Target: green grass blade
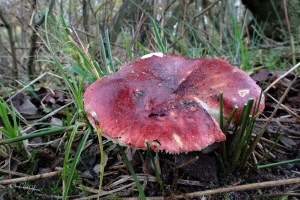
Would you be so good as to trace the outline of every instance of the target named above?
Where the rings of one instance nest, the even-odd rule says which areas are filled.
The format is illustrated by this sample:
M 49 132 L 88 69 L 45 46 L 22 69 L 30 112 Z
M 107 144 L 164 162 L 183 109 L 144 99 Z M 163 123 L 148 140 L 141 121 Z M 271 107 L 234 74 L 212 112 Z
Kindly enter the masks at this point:
M 72 182 L 74 173 L 75 173 L 76 167 L 79 161 L 81 153 L 82 153 L 84 146 L 86 143 L 89 136 L 91 132 L 91 130 L 90 128 L 85 131 L 82 139 L 80 143 L 77 151 L 74 157 L 74 159 L 69 170 L 69 172 L 66 184 L 65 189 L 63 193 L 63 199 L 67 199 L 67 196 Z
M 238 108 L 237 104 L 236 107 L 235 105 L 229 116 L 227 120 L 226 124 L 224 128 L 224 133 L 227 133 L 229 127 L 233 119 L 235 114 L 236 114 Z
M 259 110 L 259 108 L 263 94 L 263 90 L 262 89 L 257 103 L 255 107 L 253 116 L 256 116 Z
M 150 51 L 145 48 L 138 40 L 135 40 L 135 44 L 143 51 L 143 54 L 148 54 Z
M 240 31 L 238 27 L 237 22 L 233 14 L 233 12 L 231 9 L 230 14 L 230 19 L 233 26 L 234 31 L 237 45 L 236 51 L 237 55 L 240 54 L 241 59 L 242 63 L 242 69 L 244 70 L 248 70 L 248 52 L 246 48 L 244 46 L 242 36 L 243 35 Z M 238 58 L 240 56 L 235 56 Z M 229 7 L 231 8 L 230 4 Z
M 77 121 L 76 124 L 75 124 L 73 129 L 70 135 L 69 136 L 67 145 L 64 155 L 65 153 L 64 159 L 64 163 L 62 173 L 62 179 L 65 183 L 67 181 L 67 177 L 68 171 L 70 167 L 69 166 L 69 159 L 72 145 L 76 135 L 78 128 L 79 124 Z
M 73 72 L 80 76 L 84 78 L 86 76 L 86 72 L 81 68 L 76 65 L 72 65 L 70 69 L 70 72 Z
M 146 142 L 147 148 L 148 155 L 150 156 L 150 158 L 151 162 L 154 168 L 155 174 L 157 181 L 159 184 L 161 188 L 165 195 L 166 193 L 165 188 L 162 180 L 159 173 L 156 165 L 155 160 L 152 154 L 151 150 L 149 146 L 148 141 Z
M 224 127 L 223 122 L 224 118 L 223 111 L 224 113 L 223 104 L 223 92 L 221 92 L 219 96 L 219 104 L 220 108 L 219 111 L 220 125 L 222 131 L 224 131 Z
M 132 60 L 133 58 L 133 53 L 132 53 L 128 39 L 123 28 L 122 29 L 122 37 L 125 44 L 125 48 L 127 51 L 128 56 L 129 54 L 129 59 Z
M 284 161 L 273 163 L 264 165 L 260 165 L 256 167 L 259 169 L 267 168 L 271 167 L 280 166 L 286 164 L 298 162 L 300 162 L 300 158 L 296 158 L 298 159 L 295 159 Z
M 142 200 L 146 200 L 146 196 L 145 195 L 142 187 L 132 167 L 132 166 L 125 153 L 123 147 L 119 146 L 118 146 L 124 162 L 128 168 L 128 169 L 130 172 L 135 182 L 135 183 L 140 195 L 140 197 Z
M 219 123 L 220 127 L 224 134 L 227 134 L 224 131 L 224 127 L 223 123 L 224 117 L 223 100 L 223 92 L 221 92 L 219 96 L 219 107 L 220 105 L 219 113 Z M 226 162 L 227 160 L 227 158 L 226 143 L 224 140 L 221 144 L 221 152 L 223 157 L 223 161 Z
M 106 31 L 105 32 L 105 38 L 107 47 L 108 53 L 110 64 L 110 68 L 113 73 L 115 72 L 115 69 L 113 61 L 112 53 L 110 43 L 108 30 Z
M 104 74 L 101 69 L 99 65 L 96 61 L 93 61 L 93 64 L 96 69 L 98 73 L 99 77 L 103 77 L 104 75 Z
M 76 90 L 69 79 L 69 78 L 63 69 L 63 68 L 59 62 L 53 50 L 52 46 L 50 42 L 49 35 L 48 22 L 49 14 L 49 10 L 47 7 L 45 15 L 45 34 L 46 38 L 47 46 L 50 52 L 51 56 L 55 63 L 55 64 L 62 75 L 72 93 L 72 94 L 76 101 L 77 105 L 80 110 L 83 110 L 83 104 L 82 91 L 76 91 Z M 62 19 L 64 18 L 62 17 L 61 17 Z
M 251 122 L 250 124 L 248 123 L 252 121 L 253 117 L 250 117 L 250 115 L 254 101 L 254 99 L 249 99 L 247 103 L 246 109 L 245 113 L 243 117 L 243 121 L 242 125 L 241 132 L 243 135 L 241 142 L 242 145 L 244 145 L 248 135 L 246 134 L 245 133 L 247 127 L 249 131 L 250 130 L 248 126 L 249 125 L 251 126 Z
M 240 137 L 241 139 L 241 134 L 238 133 L 240 132 L 238 132 L 241 127 L 242 119 L 246 109 L 246 103 L 243 107 L 241 114 L 238 121 L 235 126 L 234 130 L 233 131 L 234 137 L 232 141 L 230 147 L 229 145 L 229 150 L 228 152 L 231 158 L 232 156 L 233 158 L 233 155 L 235 151 L 239 145 Z
M 167 52 L 167 51 L 164 45 L 163 44 L 161 37 L 159 33 L 158 26 L 157 28 L 156 23 L 154 19 L 152 17 L 151 19 L 151 23 L 154 33 L 154 37 L 155 35 L 156 42 L 158 46 L 159 51 L 162 52 Z
M 253 117 L 250 117 L 250 121 L 245 134 L 244 140 L 242 141 L 243 145 L 241 154 L 240 159 L 240 164 L 239 168 L 242 169 L 246 166 L 247 161 L 247 157 L 246 156 L 249 150 L 249 144 L 251 141 L 252 134 L 255 120 Z
M 264 153 L 262 157 L 258 163 L 256 164 L 259 165 L 265 160 L 265 159 L 274 149 L 284 134 L 284 132 L 282 132 L 277 138 L 268 151 Z
M 284 19 L 280 16 L 276 6 L 274 3 L 274 0 L 270 0 L 272 7 L 276 16 L 277 20 L 278 21 L 280 26 L 280 30 L 285 30 L 285 28 L 283 24 L 286 23 L 281 20 Z M 284 31 L 279 32 L 285 36 L 285 38 L 288 38 L 287 32 L 285 31 Z
M 104 67 L 106 71 L 105 70 L 106 74 L 109 74 L 109 70 L 107 60 L 106 50 L 104 44 L 103 38 L 101 34 L 100 36 L 100 43 L 101 49 L 103 60 Z
M 16 132 L 15 126 L 17 125 L 16 122 L 16 115 L 13 113 L 15 113 L 13 109 L 10 109 L 10 107 L 0 96 L 0 118 L 4 124 L 5 129 L 4 127 L 3 129 L 6 137 L 8 138 L 12 138 L 18 136 L 18 131 Z M 13 120 L 13 125 L 10 121 L 9 118 L 9 114 L 12 116 Z
M 38 137 L 46 136 L 47 135 L 51 135 L 63 132 L 72 130 L 75 127 L 71 126 L 69 127 L 55 127 L 40 129 L 36 131 L 34 131 L 28 134 L 19 136 L 16 137 L 3 140 L 0 141 L 0 145 L 12 143 L 21 141 Z
M 238 134 L 238 139 L 235 144 L 236 144 L 234 153 L 232 161 L 232 167 L 234 170 L 240 160 L 242 152 L 246 147 L 246 143 L 245 142 L 247 139 L 248 134 L 247 133 L 245 130 L 246 130 L 247 126 L 251 120 L 250 114 L 254 100 L 255 99 L 249 99 L 243 110 L 245 110 L 243 114 L 241 117 L 242 119 L 241 126 L 236 134 Z M 250 135 L 251 137 L 251 132 Z M 248 139 L 250 139 L 249 137 Z
M 92 114 L 93 117 L 95 122 L 96 130 L 98 139 L 100 154 L 100 178 L 99 182 L 98 195 L 97 199 L 99 200 L 100 198 L 101 193 L 102 189 L 102 186 L 104 174 L 105 157 L 105 156 L 103 144 L 102 137 L 102 132 L 96 115 Z

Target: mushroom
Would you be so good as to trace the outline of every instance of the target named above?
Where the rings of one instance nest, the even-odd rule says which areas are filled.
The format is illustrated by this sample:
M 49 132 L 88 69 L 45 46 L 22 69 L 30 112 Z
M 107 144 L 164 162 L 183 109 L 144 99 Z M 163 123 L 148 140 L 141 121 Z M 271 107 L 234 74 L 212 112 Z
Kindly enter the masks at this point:
M 103 77 L 90 85 L 86 90 L 84 97 L 85 109 L 96 113 L 103 136 L 122 145 L 143 149 L 147 148 L 146 140 L 152 150 L 164 150 L 170 153 L 177 153 L 201 150 L 212 144 L 226 139 L 217 122 L 217 118 L 219 111 L 219 94 L 223 91 L 224 101 L 224 117 L 228 116 L 235 105 L 239 106 L 234 122 L 239 118 L 242 108 L 249 98 L 259 98 L 261 90 L 245 72 L 219 59 L 209 58 L 202 58 L 192 59 L 158 52 L 146 55 L 125 65 L 115 74 Z M 88 113 L 89 122 L 96 128 L 94 118 Z M 262 99 L 259 111 L 263 110 L 264 104 Z

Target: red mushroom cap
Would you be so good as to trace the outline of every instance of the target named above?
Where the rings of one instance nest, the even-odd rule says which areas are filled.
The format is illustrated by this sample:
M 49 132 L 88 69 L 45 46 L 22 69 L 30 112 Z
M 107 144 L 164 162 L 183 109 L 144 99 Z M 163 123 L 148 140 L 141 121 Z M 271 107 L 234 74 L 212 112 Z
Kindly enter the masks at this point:
M 214 111 L 219 111 L 219 93 L 224 92 L 224 113 L 227 117 L 235 105 L 239 106 L 238 114 L 249 98 L 258 98 L 261 90 L 247 74 L 219 59 L 203 58 L 193 59 L 162 53 L 153 53 L 131 62 L 122 67 L 119 71 L 112 75 L 103 77 L 89 86 L 84 95 L 85 109 L 96 112 L 102 133 L 106 137 L 120 144 L 136 148 L 146 148 L 146 141 L 148 141 L 150 148 L 154 150 L 163 150 L 173 153 L 187 152 L 202 149 L 216 142 L 224 141 L 225 137 L 216 121 L 212 116 Z M 93 118 L 89 115 L 89 120 L 95 125 Z M 263 103 L 259 110 L 263 110 Z

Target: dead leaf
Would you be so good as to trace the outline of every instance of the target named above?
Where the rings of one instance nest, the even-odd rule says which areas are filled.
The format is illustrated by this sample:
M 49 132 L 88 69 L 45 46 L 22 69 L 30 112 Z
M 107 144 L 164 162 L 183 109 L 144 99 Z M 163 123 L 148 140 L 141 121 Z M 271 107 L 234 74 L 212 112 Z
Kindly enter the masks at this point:
M 268 69 L 264 68 L 261 69 L 252 74 L 251 77 L 254 81 L 259 82 L 263 82 L 267 80 L 269 75 L 270 75 L 270 71 Z
M 53 125 L 59 126 L 63 126 L 63 121 L 60 119 L 55 117 L 51 117 L 51 119 L 50 123 Z
M 295 141 L 288 137 L 283 136 L 280 140 L 286 147 L 291 148 L 297 144 Z
M 29 97 L 25 97 L 24 100 L 23 104 L 21 104 L 21 105 L 18 109 L 18 110 L 21 114 L 30 115 L 36 115 L 37 113 L 37 109 L 35 105 L 29 100 Z

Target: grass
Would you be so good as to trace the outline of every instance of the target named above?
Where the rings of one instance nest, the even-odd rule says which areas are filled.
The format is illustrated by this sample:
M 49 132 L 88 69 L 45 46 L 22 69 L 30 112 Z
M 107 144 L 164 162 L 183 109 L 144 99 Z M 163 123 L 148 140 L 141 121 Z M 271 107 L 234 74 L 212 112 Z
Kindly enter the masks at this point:
M 134 56 L 132 51 L 131 50 L 130 44 L 128 38 L 128 36 L 125 32 L 123 28 L 122 31 L 122 40 L 123 38 L 125 48 L 127 52 L 127 54 L 129 57 L 130 62 L 132 59 L 133 61 L 133 56 Z
M 63 194 L 65 199 L 67 197 L 70 186 L 70 181 L 68 180 L 72 180 L 73 176 L 73 173 L 68 173 L 71 168 L 72 163 L 72 159 L 70 157 L 71 148 L 77 132 L 78 130 L 78 126 L 79 126 L 78 122 L 77 122 L 72 130 L 70 135 L 69 135 L 67 144 L 65 152 L 63 168 L 62 172 L 63 190 Z M 79 161 L 75 159 L 74 163 Z
M 0 118 L 2 121 L 4 125 L 3 127 L 0 127 L 0 131 L 3 133 L 6 138 L 14 138 L 20 135 L 20 127 L 19 120 L 15 111 L 13 107 L 5 102 L 3 98 L 0 97 Z
M 147 146 L 147 150 L 148 154 L 150 157 L 151 162 L 152 166 L 154 169 L 155 174 L 157 181 L 160 186 L 160 187 L 164 194 L 167 194 L 164 184 L 160 175 L 158 171 L 157 164 L 156 160 L 157 161 L 159 161 L 158 155 L 155 159 L 154 156 L 152 154 L 148 141 L 146 141 Z
M 69 131 L 74 129 L 74 126 L 63 127 L 57 126 L 51 126 L 53 127 L 40 128 L 34 131 L 30 132 L 30 134 L 26 134 L 18 136 L 11 138 L 5 139 L 0 141 L 0 145 L 14 143 L 34 138 L 46 136 L 49 136 L 53 134 L 57 134 L 62 132 Z M 51 124 L 46 124 L 49 125 Z
M 162 39 L 159 33 L 160 32 L 156 24 L 156 23 L 152 17 L 151 19 L 151 23 L 155 38 L 156 43 L 158 47 L 158 50 L 161 52 L 165 53 L 167 52 L 167 48 L 166 47 L 163 43 Z
M 62 176 L 64 189 L 63 194 L 64 199 L 67 199 L 68 193 L 71 186 L 74 174 L 81 154 L 88 137 L 93 130 L 93 128 L 89 123 L 83 104 L 83 84 L 86 79 L 91 83 L 98 79 L 106 74 L 110 74 L 116 71 L 114 64 L 114 61 L 111 50 L 109 36 L 107 30 L 105 33 L 105 43 L 102 36 L 99 37 L 105 73 L 103 71 L 99 66 L 91 57 L 88 51 L 84 46 L 76 32 L 72 35 L 65 20 L 61 15 L 60 19 L 61 29 L 59 29 L 60 25 L 56 23 L 48 17 L 48 12 L 46 12 L 45 32 L 48 48 L 50 51 L 56 67 L 62 75 L 75 100 L 77 111 L 75 114 L 77 120 L 84 120 L 86 124 L 88 124 L 90 128 L 85 131 L 81 142 L 74 157 L 71 162 L 69 162 L 70 150 L 72 146 L 75 135 L 78 128 L 78 123 L 76 123 L 68 140 L 67 150 L 66 148 L 64 163 Z M 59 62 L 55 52 L 52 47 L 49 36 L 55 36 L 53 40 L 59 41 L 61 45 L 65 44 L 69 53 L 70 51 L 73 64 L 70 70 L 78 75 L 78 77 L 73 75 L 69 76 Z M 98 200 L 100 197 L 104 173 L 104 151 L 101 130 L 98 124 L 97 126 L 96 133 L 98 138 L 100 151 L 100 177 L 98 193 Z M 48 23 L 48 19 L 50 19 L 51 25 L 51 29 L 54 34 L 49 34 Z M 96 115 L 94 119 L 97 119 Z
M 124 151 L 124 148 L 120 146 L 119 145 L 119 150 L 122 156 L 122 158 L 128 169 L 133 178 L 139 193 L 139 195 L 142 200 L 146 200 L 146 196 L 142 187 L 142 186 L 139 181 L 137 177 L 136 173 L 135 173 L 133 168 Z
M 5 141 L 12 141 L 17 139 L 18 138 L 22 137 L 21 134 L 20 118 L 18 117 L 14 107 L 13 106 L 11 102 L 10 101 L 10 105 L 4 101 L 4 100 L 1 96 L 0 99 L 0 120 L 3 124 L 3 127 L 0 123 L 0 135 L 1 137 L 3 133 L 3 138 L 0 142 L 0 155 L 4 156 L 5 157 L 9 156 L 9 154 L 10 150 L 9 150 L 7 145 L 6 145 Z M 15 141 L 15 146 L 19 154 L 20 153 L 24 157 L 29 158 L 31 157 L 30 153 L 26 150 L 23 144 L 23 140 L 17 140 L 19 141 Z
M 45 30 L 47 45 L 50 51 L 55 64 L 55 65 L 64 78 L 71 92 L 76 104 L 77 110 L 74 116 L 77 116 L 77 120 L 84 119 L 86 124 L 89 124 L 85 111 L 84 107 L 83 96 L 83 87 L 84 77 L 89 76 L 94 81 L 104 75 L 104 74 L 97 64 L 93 61 L 86 48 L 84 47 L 77 34 L 75 34 L 77 42 L 71 37 L 73 37 L 69 31 L 68 26 L 66 22 L 62 16 L 60 18 L 60 22 L 63 27 L 61 30 L 58 30 L 58 25 L 52 20 L 53 25 L 51 26 L 52 30 L 62 43 L 67 45 L 67 48 L 73 50 L 70 52 L 73 52 L 72 56 L 74 60 L 77 65 L 73 65 L 73 71 L 80 75 L 79 78 L 75 76 L 68 76 L 58 60 L 57 56 L 52 47 L 49 36 L 50 35 L 48 27 L 48 19 L 50 19 L 48 15 L 48 9 L 46 13 Z M 70 150 L 72 146 L 78 127 L 78 123 L 76 123 L 73 129 L 69 138 L 65 154 L 62 176 L 63 182 L 63 199 L 67 199 L 68 197 L 69 190 L 73 181 L 73 177 L 82 152 L 89 136 L 93 129 L 92 126 L 85 130 L 81 141 L 75 155 L 71 160 L 70 155 Z M 103 162 L 104 164 L 104 155 L 102 142 L 102 138 L 101 134 L 98 134 L 100 144 L 101 162 L 102 166 L 101 173 L 101 178 L 100 182 L 99 191 L 101 190 L 102 183 L 104 170 Z M 115 71 L 112 60 L 111 52 L 109 54 L 111 67 L 109 68 L 113 71 Z M 106 72 L 110 72 L 108 66 L 106 66 Z M 110 51 L 110 47 L 108 44 L 108 48 Z M 108 37 L 106 40 L 109 43 Z M 106 55 L 104 56 L 106 61 Z M 100 192 L 98 197 L 100 197 Z M 60 31 L 62 31 L 62 35 Z
M 241 170 L 245 169 L 248 160 L 245 156 L 252 152 L 250 152 L 249 146 L 251 146 L 252 136 L 255 120 L 258 115 L 258 111 L 261 99 L 261 97 L 255 101 L 254 99 L 249 99 L 247 103 L 243 107 L 240 117 L 236 123 L 230 135 L 228 134 L 228 130 L 232 121 L 235 116 L 238 107 L 234 107 L 229 116 L 226 120 L 226 125 L 224 122 L 225 120 L 223 112 L 223 93 L 220 93 L 219 100 L 220 98 L 220 126 L 222 130 L 227 136 L 227 140 L 222 143 L 220 150 L 222 159 L 222 163 L 225 163 L 227 167 L 226 171 L 233 171 L 237 169 Z
M 93 111 L 90 112 L 90 113 L 93 118 L 94 122 L 95 122 L 95 126 L 98 139 L 100 152 L 101 155 L 100 160 L 100 176 L 98 192 L 98 199 L 100 199 L 100 196 L 102 188 L 103 179 L 104 175 L 105 159 L 104 151 L 102 137 L 102 133 L 101 128 L 98 121 L 98 118 L 95 112 Z
M 248 64 L 249 59 L 248 58 L 249 56 L 247 48 L 246 49 L 242 40 L 242 38 L 245 22 L 242 29 L 242 31 L 240 31 L 238 25 L 237 26 L 236 16 L 233 15 L 233 12 L 230 12 L 230 16 L 231 22 L 232 23 L 235 35 L 237 47 L 236 45 L 236 59 L 241 59 L 241 69 L 245 70 L 245 71 L 249 69 L 249 62 Z M 231 8 L 233 7 L 229 5 L 230 9 Z M 229 0 L 228 2 L 230 2 Z
M 89 136 L 91 132 L 91 129 L 87 129 L 84 133 L 83 137 L 80 143 L 76 153 L 72 162 L 71 161 L 70 169 L 68 164 L 63 166 L 64 170 L 69 170 L 69 172 L 68 176 L 65 181 L 66 181 L 65 186 L 63 192 L 63 198 L 66 199 L 67 199 L 69 191 L 70 188 L 73 181 L 73 177 L 82 152 Z
M 296 159 L 287 160 L 279 162 L 272 163 L 263 165 L 258 165 L 257 168 L 260 169 L 273 167 L 277 166 L 281 166 L 286 164 L 300 162 L 300 158 L 296 158 Z
M 95 131 L 88 121 L 86 112 L 84 108 L 83 95 L 84 87 L 87 83 L 91 83 L 102 77 L 117 72 L 116 60 L 113 56 L 113 50 L 110 42 L 109 33 L 107 30 L 97 38 L 101 51 L 102 63 L 98 64 L 89 52 L 89 48 L 82 42 L 73 28 L 71 33 L 69 26 L 64 18 L 60 16 L 58 22 L 50 18 L 47 10 L 44 33 L 46 38 L 46 46 L 50 53 L 51 59 L 45 59 L 40 61 L 51 63 L 63 78 L 65 84 L 70 92 L 70 98 L 74 99 L 75 104 L 73 110 L 67 107 L 65 123 L 64 127 L 47 127 L 33 131 L 29 134 L 21 135 L 20 130 L 19 120 L 13 108 L 2 99 L 0 99 L 0 117 L 4 123 L 4 127 L 0 127 L 0 131 L 4 133 L 5 139 L 0 142 L 0 144 L 8 144 L 38 137 L 43 137 L 64 132 L 67 136 L 64 146 L 64 163 L 61 177 L 63 185 L 62 194 L 64 199 L 67 199 L 69 194 L 75 189 L 74 176 L 76 180 L 76 168 L 80 158 L 91 135 L 95 134 L 98 139 L 100 151 L 100 175 L 98 199 L 100 198 L 100 194 L 104 177 L 104 148 L 102 138 L 102 133 L 100 127 Z M 230 59 L 241 59 L 241 68 L 246 71 L 251 69 L 251 53 L 243 41 L 243 35 L 245 31 L 245 20 L 241 26 L 231 10 L 230 15 L 230 20 L 234 37 L 225 36 L 226 48 L 221 48 L 217 42 L 203 38 L 204 43 L 200 44 L 194 38 L 194 43 L 190 43 L 175 35 L 171 31 L 158 26 L 155 20 L 151 17 L 150 21 L 151 33 L 155 42 L 147 46 L 137 40 L 129 41 L 126 31 L 122 31 L 122 36 L 124 48 L 130 61 L 142 54 L 148 53 L 155 49 L 162 52 L 177 53 L 166 38 L 168 36 L 171 41 L 179 48 L 183 55 L 190 57 L 210 56 L 215 57 L 220 55 L 224 52 L 228 52 Z M 244 170 L 247 166 L 249 156 L 252 152 L 252 135 L 259 104 L 256 100 L 250 99 L 244 107 L 241 117 L 237 122 L 232 134 L 226 136 L 231 139 L 222 144 L 220 151 L 223 162 L 226 163 L 231 171 L 238 170 Z M 119 151 L 125 164 L 134 180 L 141 199 L 147 199 L 142 186 L 138 179 L 133 167 L 126 156 L 122 147 L 119 147 Z M 221 92 L 220 97 L 220 126 L 224 133 L 228 133 L 234 117 L 238 108 L 234 108 L 229 116 L 226 120 L 223 115 L 223 95 Z M 156 161 L 159 156 L 154 157 L 148 147 L 148 151 L 155 174 L 158 185 L 163 193 L 167 194 L 164 184 L 156 166 Z M 182 22 L 186 28 L 183 32 L 189 33 L 196 39 L 197 28 L 191 26 L 186 22 Z M 271 69 L 277 65 L 276 54 L 268 56 L 267 67 Z M 298 158 L 293 160 L 265 165 L 258 165 L 257 168 L 263 168 L 276 166 L 290 162 L 298 162 Z M 80 143 L 76 150 L 75 155 L 72 151 L 76 137 L 81 137 Z M 0 154 L 8 156 L 7 146 L 0 145 Z M 251 42 L 254 44 L 258 41 L 258 38 L 253 38 Z M 137 46 L 134 52 L 131 47 L 132 43 Z M 78 135 L 79 130 L 83 131 L 83 135 Z M 165 37 L 161 37 L 161 31 L 164 32 Z M 250 114 L 253 108 L 255 114 Z M 276 143 L 270 150 L 275 149 Z M 70 64 L 65 66 L 64 62 Z

